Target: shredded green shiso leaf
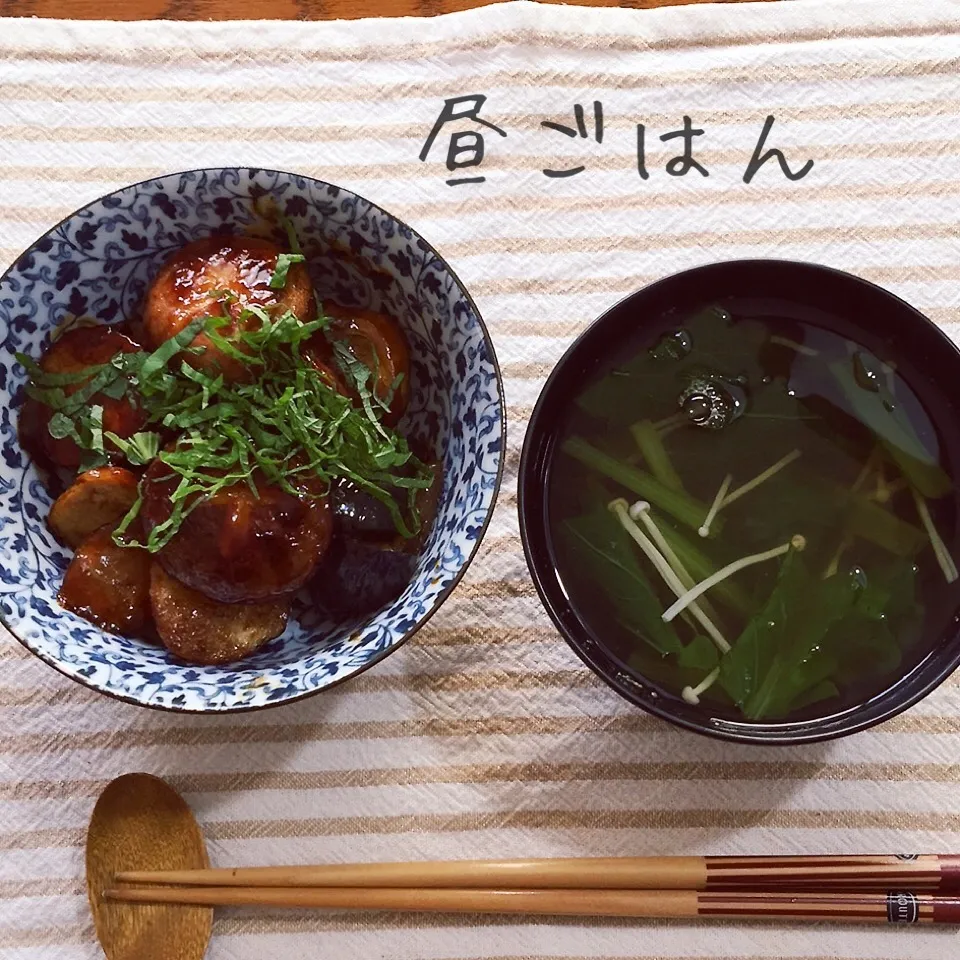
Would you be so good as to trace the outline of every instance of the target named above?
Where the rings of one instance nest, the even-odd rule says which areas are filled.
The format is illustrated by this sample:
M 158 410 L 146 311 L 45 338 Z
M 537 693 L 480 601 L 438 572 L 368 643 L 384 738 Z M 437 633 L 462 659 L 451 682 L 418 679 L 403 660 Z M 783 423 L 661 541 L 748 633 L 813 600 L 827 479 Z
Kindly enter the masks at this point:
M 116 542 L 158 551 L 172 539 L 191 510 L 227 486 L 246 482 L 256 495 L 259 478 L 297 497 L 323 497 L 331 482 L 344 477 L 388 506 L 399 534 L 411 538 L 420 527 L 415 494 L 431 485 L 432 471 L 414 456 L 404 438 L 380 422 L 392 399 L 374 393 L 375 373 L 360 361 L 345 342 L 331 336 L 328 318 L 319 310 L 317 319 L 305 323 L 289 310 L 274 316 L 257 306 L 243 308 L 236 324 L 227 316 L 199 317 L 152 352 L 119 353 L 106 363 L 68 374 L 45 373 L 31 357 L 16 355 L 32 378 L 26 394 L 53 409 L 48 429 L 53 437 L 72 437 L 83 453 L 82 470 L 105 464 L 118 453 L 133 466 L 143 466 L 158 458 L 170 469 L 164 478 L 179 478 L 171 496 L 173 508 L 168 520 L 154 527 L 143 544 L 126 536 L 141 510 L 144 489 L 115 533 Z M 321 330 L 329 340 L 337 366 L 360 399 L 360 406 L 333 388 L 303 354 L 304 342 Z M 97 394 L 137 405 L 146 416 L 146 428 L 126 439 L 103 429 L 103 407 L 89 402 Z M 251 375 L 246 382 L 227 382 L 221 374 L 198 369 L 187 361 L 206 348 L 191 345 L 201 332 L 225 356 L 250 368 Z M 271 285 L 283 287 L 289 266 L 304 259 L 298 253 L 281 257 Z

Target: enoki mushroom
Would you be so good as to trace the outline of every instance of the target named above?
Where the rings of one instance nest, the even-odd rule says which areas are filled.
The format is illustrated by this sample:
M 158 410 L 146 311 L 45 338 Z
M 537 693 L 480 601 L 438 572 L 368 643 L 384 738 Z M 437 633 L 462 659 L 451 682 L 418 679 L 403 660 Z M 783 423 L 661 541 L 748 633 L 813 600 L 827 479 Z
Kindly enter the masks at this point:
M 784 555 L 792 549 L 803 550 L 806 545 L 806 539 L 801 535 L 797 534 L 787 543 L 764 552 L 744 557 L 729 564 L 716 572 L 685 593 L 661 615 L 664 622 L 670 622 L 683 610 L 708 590 L 730 576 L 747 567 Z
M 631 518 L 626 500 L 617 499 L 609 503 L 608 507 L 617 517 L 623 527 L 652 563 L 667 585 L 679 598 L 688 590 L 678 578 L 667 561 L 654 544 L 644 533 Z M 721 652 L 726 653 L 731 649 L 730 645 L 699 606 L 692 602 L 684 605 L 689 606 L 691 612 Z

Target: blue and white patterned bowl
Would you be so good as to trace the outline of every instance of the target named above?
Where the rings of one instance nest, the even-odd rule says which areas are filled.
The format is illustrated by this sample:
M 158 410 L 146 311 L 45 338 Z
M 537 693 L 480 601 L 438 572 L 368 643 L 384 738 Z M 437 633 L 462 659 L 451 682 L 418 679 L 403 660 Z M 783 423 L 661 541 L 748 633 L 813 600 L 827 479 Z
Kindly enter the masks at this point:
M 501 478 L 505 427 L 501 380 L 492 344 L 473 302 L 449 267 L 413 230 L 372 203 L 344 189 L 306 177 L 268 170 L 227 168 L 174 174 L 124 188 L 77 211 L 36 242 L 0 280 L 0 324 L 4 337 L 0 358 L 0 449 L 4 462 L 0 480 L 0 615 L 7 628 L 40 658 L 82 684 L 131 702 L 169 710 L 223 712 L 264 707 L 314 694 L 371 666 L 402 644 L 433 614 L 461 578 L 487 527 Z M 224 667 L 191 666 L 178 661 L 162 649 L 105 633 L 59 606 L 56 597 L 69 556 L 48 531 L 45 521 L 51 501 L 17 439 L 17 420 L 27 374 L 13 354 L 40 355 L 54 329 L 74 316 L 89 315 L 108 323 L 134 314 L 153 275 L 168 255 L 187 242 L 212 233 L 277 234 L 273 205 L 291 219 L 307 254 L 319 294 L 345 304 L 385 309 L 401 322 L 412 347 L 411 404 L 402 427 L 434 442 L 444 468 L 444 484 L 435 524 L 418 562 L 416 576 L 400 598 L 365 622 L 331 623 L 301 599 L 285 633 L 245 661 Z

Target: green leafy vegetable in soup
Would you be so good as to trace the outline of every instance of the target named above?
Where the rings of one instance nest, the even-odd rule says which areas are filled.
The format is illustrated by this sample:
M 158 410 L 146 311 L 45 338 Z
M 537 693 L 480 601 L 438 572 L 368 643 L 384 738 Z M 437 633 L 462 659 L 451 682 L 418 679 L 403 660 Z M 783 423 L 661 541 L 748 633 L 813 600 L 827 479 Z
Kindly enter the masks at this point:
M 674 694 L 719 716 L 757 721 L 799 719 L 847 709 L 879 693 L 943 633 L 960 602 L 956 556 L 955 489 L 927 410 L 893 363 L 825 328 L 738 310 L 709 307 L 635 345 L 629 345 L 582 389 L 563 425 L 547 490 L 560 576 L 579 616 L 616 660 Z

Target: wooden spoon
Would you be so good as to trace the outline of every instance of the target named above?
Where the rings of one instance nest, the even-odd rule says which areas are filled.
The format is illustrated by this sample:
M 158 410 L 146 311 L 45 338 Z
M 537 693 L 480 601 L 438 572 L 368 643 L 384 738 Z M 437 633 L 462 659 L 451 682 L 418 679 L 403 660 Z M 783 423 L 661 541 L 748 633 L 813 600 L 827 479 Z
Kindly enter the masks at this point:
M 101 892 L 112 885 L 115 873 L 133 869 L 193 869 L 210 867 L 202 833 L 187 804 L 171 787 L 158 778 L 141 772 L 119 777 L 110 783 L 98 799 L 88 828 L 86 848 L 86 873 L 88 893 L 97 936 L 108 960 L 202 960 L 210 940 L 213 914 L 212 907 L 153 904 L 148 906 L 104 900 Z

